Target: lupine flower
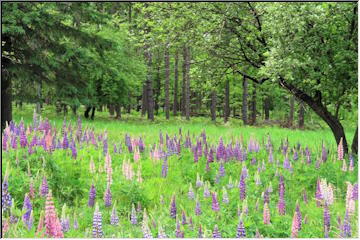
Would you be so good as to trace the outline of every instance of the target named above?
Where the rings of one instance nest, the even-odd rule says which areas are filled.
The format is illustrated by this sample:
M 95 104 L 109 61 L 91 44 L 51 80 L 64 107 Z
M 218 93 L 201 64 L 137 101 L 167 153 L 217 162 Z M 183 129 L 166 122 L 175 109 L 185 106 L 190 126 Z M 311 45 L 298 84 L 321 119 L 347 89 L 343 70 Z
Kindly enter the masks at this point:
M 327 152 L 325 148 L 325 146 L 323 143 L 322 148 L 321 158 L 324 163 L 327 161 Z
M 347 167 L 345 159 L 343 159 L 343 164 L 342 171 L 345 172 L 347 171 Z
M 304 224 L 307 224 L 308 215 L 306 214 L 304 218 Z
M 29 190 L 30 196 L 31 198 L 35 198 L 35 195 L 34 182 L 32 177 L 30 180 L 30 185 Z
M 198 161 L 198 151 L 195 150 L 194 155 L 194 163 L 197 163 Z
M 223 185 L 223 201 L 225 204 L 229 203 L 229 200 L 227 192 L 225 187 Z
M 206 198 L 210 197 L 209 184 L 209 182 L 205 182 L 204 191 L 204 198 Z
M 293 220 L 292 223 L 291 234 L 291 238 L 297 238 L 298 236 L 299 228 L 300 230 L 298 216 L 297 212 L 294 212 Z
M 353 215 L 355 212 L 355 202 L 353 198 L 353 187 L 351 183 L 350 182 L 346 182 L 347 184 L 346 202 L 346 209 L 348 213 L 348 214 Z
M 240 219 L 238 226 L 237 224 L 237 229 L 236 238 L 246 238 L 246 233 L 242 220 Z
M 70 229 L 70 222 L 68 218 L 67 220 L 65 214 L 66 208 L 66 204 L 64 204 L 62 210 L 62 214 L 60 222 L 61 227 L 61 231 L 65 233 L 66 232 Z
M 268 204 L 266 203 L 264 204 L 263 215 L 263 221 L 265 225 L 270 224 L 270 212 L 268 206 Z
M 327 203 L 325 202 L 323 215 L 324 219 L 324 228 L 325 228 L 329 229 L 330 227 L 330 212 L 329 212 Z
M 99 208 L 98 204 L 96 204 L 95 211 L 93 217 L 93 238 L 102 238 L 103 233 L 102 228 L 102 215 L 100 211 L 99 212 Z
M 96 169 L 95 170 L 95 166 L 92 155 L 91 157 L 90 164 L 90 173 L 93 173 L 91 174 L 95 173 Z
M 219 230 L 217 225 L 215 225 L 213 233 L 213 238 L 221 238 L 221 234 Z
M 343 160 L 344 156 L 343 143 L 343 139 L 341 138 L 339 143 L 338 146 L 338 151 L 337 149 L 338 156 L 338 160 Z
M 116 208 L 116 200 L 115 202 L 112 210 L 111 217 L 111 222 L 110 220 L 111 225 L 113 225 L 117 226 L 119 222 L 119 219 L 117 215 Z
M 76 214 L 74 213 L 73 230 L 74 229 L 75 230 L 79 229 L 79 226 Z
M 201 209 L 199 199 L 197 195 L 196 202 L 195 211 L 195 215 L 201 215 Z
M 167 176 L 167 168 L 168 170 L 167 161 L 167 155 L 165 155 L 164 161 L 163 163 L 161 176 L 164 178 L 168 177 Z
M 316 201 L 316 206 L 319 207 L 322 205 L 323 195 L 322 197 L 320 186 L 320 180 L 318 177 L 317 181 L 316 196 L 315 195 Z
M 219 173 L 220 177 L 224 177 L 225 175 L 225 171 L 223 163 L 223 161 L 221 161 L 219 167 Z
M 14 224 L 18 222 L 18 219 L 16 215 L 15 214 L 15 203 L 13 198 L 12 201 L 10 211 L 10 224 Z
M 214 162 L 214 157 L 213 153 L 214 155 L 212 147 L 209 152 L 208 159 L 208 161 L 206 162 L 210 163 Z
M 220 211 L 219 210 L 219 206 L 217 198 L 217 196 L 216 192 L 212 192 L 212 210 L 216 212 Z
M 180 223 L 178 218 L 176 218 L 176 238 L 181 238 Z
M 182 225 L 186 225 L 187 223 L 186 214 L 185 216 L 185 212 L 186 211 L 182 210 Z
M 104 198 L 105 202 L 105 207 L 110 207 L 111 205 L 111 193 L 109 185 L 108 185 L 106 190 Z
M 25 196 L 24 201 L 23 210 L 25 210 L 25 212 L 23 216 L 22 215 L 22 220 L 26 226 L 27 225 L 28 225 L 30 220 L 30 216 L 32 211 L 32 206 L 28 193 L 26 193 Z
M 5 237 L 5 235 L 9 227 L 8 224 L 9 226 L 8 221 L 9 220 L 5 220 L 3 227 L 2 233 L 2 237 Z
M 40 196 L 46 196 L 48 193 L 48 185 L 47 180 L 44 172 L 43 176 L 42 185 L 41 184 Z
M 264 203 L 269 203 L 269 192 L 268 188 L 267 188 L 264 194 Z
M 167 237 L 161 226 L 161 224 L 158 229 L 158 238 L 167 238 Z
M 194 198 L 194 194 L 191 182 L 190 185 L 188 194 L 188 198 L 193 200 Z
M 306 205 L 308 202 L 307 193 L 306 195 L 306 191 L 307 190 L 303 189 L 303 200 Z
M 280 173 L 279 188 L 279 202 L 278 207 L 279 211 L 279 215 L 285 215 L 285 202 L 284 197 L 285 189 L 283 176 Z
M 343 233 L 343 237 L 351 237 L 351 227 L 350 220 L 348 214 L 348 213 L 346 210 L 343 226 L 342 231 Z
M 358 183 L 356 183 L 358 182 L 354 183 L 353 188 L 353 199 L 354 201 L 358 201 Z
M 203 236 L 202 231 L 202 227 L 201 223 L 199 223 L 198 234 L 198 238 L 202 238 Z
M 37 230 L 35 236 L 38 237 L 42 237 L 40 238 L 44 237 L 44 233 L 45 234 L 43 231 L 44 223 L 44 211 L 42 210 L 40 214 L 39 222 L 38 225 Z
M 47 237 L 63 238 L 61 237 L 63 237 L 63 233 L 62 233 L 58 217 L 55 211 L 55 209 L 52 198 L 52 194 L 51 189 L 47 195 L 47 197 L 45 207 L 45 219 L 46 233 Z
M 103 156 L 107 156 L 106 155 L 108 151 L 108 145 L 107 138 L 106 135 L 103 141 Z
M 296 212 L 298 216 L 298 221 L 299 231 L 301 229 L 301 225 L 302 217 L 299 206 L 299 203 L 297 199 L 296 206 Z
M 354 169 L 354 163 L 352 154 L 350 151 L 349 158 L 349 171 L 353 171 Z
M 137 207 L 137 212 L 141 212 L 142 211 L 141 204 L 139 201 Z
M 246 190 L 245 177 L 243 173 L 242 173 L 240 177 L 239 185 L 240 199 L 240 200 L 244 200 L 246 197 Z
M 12 203 L 12 199 L 10 194 L 8 190 L 8 177 L 6 173 L 4 179 L 4 180 L 2 184 L 2 210 L 5 212 L 10 208 Z M 9 168 L 9 163 L 7 169 L 8 170 Z
M 75 141 L 72 139 L 72 142 L 70 148 L 71 148 L 72 158 L 75 159 L 77 158 L 77 149 Z
M 172 198 L 171 205 L 170 214 L 171 218 L 176 218 L 176 211 L 177 213 L 176 206 L 176 201 L 175 196 L 174 194 Z
M 137 223 L 137 218 L 134 204 L 132 204 L 131 219 L 131 224 L 136 225 Z
M 89 192 L 89 196 L 88 205 L 91 207 L 93 207 L 95 203 L 96 191 L 95 187 L 93 183 L 93 181 Z
M 203 183 L 200 179 L 199 173 L 197 173 L 196 188 L 198 188 L 202 186 L 203 184 Z
M 269 163 L 273 163 L 274 161 L 272 148 L 270 146 L 269 152 L 269 156 L 268 161 Z

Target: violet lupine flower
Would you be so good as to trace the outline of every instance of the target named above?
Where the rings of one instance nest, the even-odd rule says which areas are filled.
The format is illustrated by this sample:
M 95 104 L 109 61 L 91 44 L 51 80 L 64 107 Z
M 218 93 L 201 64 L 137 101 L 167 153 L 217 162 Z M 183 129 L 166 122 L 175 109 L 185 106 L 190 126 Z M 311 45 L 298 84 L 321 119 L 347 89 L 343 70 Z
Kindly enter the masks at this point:
M 306 191 L 307 190 L 303 189 L 303 200 L 306 205 L 308 202 L 307 193 L 306 195 Z
M 243 173 L 242 173 L 240 177 L 239 185 L 240 199 L 240 200 L 244 200 L 246 197 L 246 190 L 245 177 Z
M 198 230 L 198 238 L 202 238 L 203 237 L 202 230 L 202 226 L 200 222 Z
M 194 194 L 192 184 L 190 183 L 189 191 L 188 194 L 188 198 L 192 200 L 194 199 Z
M 48 186 L 47 179 L 45 174 L 44 172 L 43 177 L 42 183 L 40 191 L 40 196 L 44 196 L 45 197 L 48 193 Z
M 349 171 L 353 171 L 354 169 L 354 163 L 352 154 L 350 151 L 349 158 Z
M 75 141 L 72 139 L 72 142 L 70 148 L 71 148 L 72 158 L 76 160 L 77 156 L 77 149 Z
M 195 149 L 194 156 L 194 163 L 197 163 L 198 161 L 198 153 Z
M 329 212 L 327 203 L 325 202 L 323 215 L 324 219 L 324 228 L 325 228 L 329 229 L 330 227 L 330 212 Z
M 270 223 L 270 212 L 268 206 L 268 204 L 266 203 L 264 204 L 263 215 L 263 221 L 265 225 L 271 224 Z
M 21 148 L 25 148 L 28 144 L 28 143 L 26 135 L 25 129 L 22 129 L 20 135 L 20 144 Z
M 252 165 L 256 165 L 256 159 L 254 155 L 251 162 Z
M 96 191 L 95 187 L 93 183 L 93 181 L 89 192 L 89 196 L 88 205 L 91 207 L 93 207 L 95 203 Z
M 302 217 L 299 206 L 299 202 L 297 200 L 296 211 L 298 219 L 298 223 L 299 229 L 300 230 L 302 226 L 301 225 L 302 221 Z
M 8 150 L 7 146 L 8 136 L 8 132 L 6 131 L 4 131 L 3 139 L 3 143 L 2 148 L 5 152 L 6 151 Z
M 105 137 L 103 141 L 103 156 L 107 156 L 106 155 L 108 151 L 108 146 L 107 137 Z
M 28 194 L 27 192 L 25 195 L 23 207 L 23 210 L 25 210 L 25 212 L 23 216 L 22 215 L 22 220 L 26 226 L 27 225 L 28 225 L 30 220 L 30 216 L 32 211 L 32 206 L 29 195 Z
M 99 212 L 99 208 L 98 204 L 96 204 L 95 213 L 94 211 L 93 220 L 93 238 L 102 238 L 103 233 L 102 228 L 102 215 L 100 211 Z
M 163 163 L 161 176 L 164 178 L 168 177 L 167 176 L 167 172 L 168 168 L 167 163 L 167 155 L 165 155 L 164 161 Z
M 6 173 L 5 176 L 4 180 L 2 184 L 2 209 L 5 213 L 12 205 L 12 199 L 10 194 L 8 190 L 8 178 Z M 8 166 L 7 169 L 9 169 Z
M 323 143 L 322 148 L 321 158 L 324 163 L 327 161 L 327 152 L 325 148 L 325 146 Z
M 267 188 L 264 194 L 264 204 L 267 203 L 269 203 L 269 192 L 268 188 Z
M 358 200 L 358 184 L 356 181 L 353 186 L 353 200 L 356 201 Z
M 236 238 L 246 238 L 246 233 L 242 220 L 240 219 L 238 226 L 237 224 L 237 229 Z
M 221 238 L 221 234 L 219 230 L 217 225 L 215 225 L 213 233 L 213 238 Z
M 216 192 L 212 192 L 212 210 L 216 212 L 220 211 L 219 210 L 219 206 L 217 198 L 217 196 Z
M 225 171 L 223 163 L 223 161 L 221 161 L 219 167 L 219 173 L 220 177 L 224 177 L 225 175 Z
M 171 218 L 176 218 L 176 211 L 177 213 L 176 206 L 176 200 L 175 193 L 172 198 L 171 204 L 170 215 Z
M 201 209 L 199 199 L 197 195 L 196 202 L 195 211 L 195 215 L 201 215 Z
M 311 164 L 311 157 L 310 152 L 308 146 L 306 146 L 305 151 L 306 158 L 306 162 L 307 164 Z
M 107 186 L 107 190 L 106 190 L 104 198 L 105 202 L 105 207 L 110 207 L 111 205 L 111 198 L 112 200 L 111 195 L 111 193 L 109 185 Z
M 63 139 L 62 146 L 63 149 L 67 149 L 69 147 L 68 136 L 67 138 L 67 133 L 68 132 L 64 131 Z
M 223 185 L 223 203 L 228 204 L 229 202 L 229 200 L 227 192 L 225 187 Z
M 211 147 L 208 155 L 208 161 L 206 162 L 210 163 L 214 162 L 214 155 L 213 150 Z
M 182 225 L 186 225 L 187 223 L 186 214 L 185 216 L 185 212 L 186 211 L 182 210 Z
M 206 198 L 210 197 L 209 184 L 210 183 L 206 182 L 204 188 L 204 198 Z
M 270 147 L 269 152 L 268 162 L 271 163 L 273 163 L 274 162 L 273 153 L 272 147 Z
M 180 223 L 178 218 L 176 218 L 176 232 L 175 230 L 176 234 L 176 238 L 181 238 Z
M 232 177 L 230 176 L 228 185 L 227 186 L 228 190 L 229 189 L 233 188 Z
M 219 174 L 217 170 L 215 178 L 215 182 L 216 184 L 219 183 Z
M 132 204 L 131 219 L 131 223 L 132 225 L 136 225 L 137 223 L 137 218 L 134 204 Z
M 294 149 L 294 151 L 293 160 L 296 161 L 298 160 L 298 154 L 296 149 Z
M 143 141 L 141 136 L 140 135 L 139 142 L 139 150 L 141 153 L 144 152 L 145 149 Z
M 304 218 L 304 224 L 307 224 L 308 217 L 307 213 Z
M 285 204 L 284 195 L 285 191 L 284 180 L 282 174 L 280 174 L 279 187 L 279 203 L 278 205 L 279 215 L 285 215 Z
M 343 225 L 342 229 L 343 237 L 351 237 L 351 229 L 350 220 L 348 215 L 348 211 L 346 211 Z
M 111 222 L 110 220 L 111 225 L 113 225 L 117 226 L 119 222 L 119 220 L 116 209 L 116 200 L 115 202 L 112 210 L 111 217 Z
M 316 206 L 318 207 L 322 206 L 322 202 L 323 198 L 321 192 L 320 184 L 320 180 L 318 176 L 317 182 L 316 195 L 315 197 L 316 201 Z
M 74 214 L 73 229 L 76 230 L 80 229 L 79 228 L 79 226 L 76 214 L 74 212 Z
M 11 145 L 13 149 L 17 149 L 17 135 L 13 135 L 11 141 Z

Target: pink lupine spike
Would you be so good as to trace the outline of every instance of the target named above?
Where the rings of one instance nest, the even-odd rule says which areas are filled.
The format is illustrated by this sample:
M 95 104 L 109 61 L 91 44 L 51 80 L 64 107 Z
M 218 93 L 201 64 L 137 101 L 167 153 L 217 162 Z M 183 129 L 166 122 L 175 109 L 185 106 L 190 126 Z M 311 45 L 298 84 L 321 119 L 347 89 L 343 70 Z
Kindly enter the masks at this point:
M 344 154 L 343 143 L 343 139 L 341 138 L 339 143 L 338 146 L 337 152 L 338 154 L 338 160 L 343 160 L 344 158 Z

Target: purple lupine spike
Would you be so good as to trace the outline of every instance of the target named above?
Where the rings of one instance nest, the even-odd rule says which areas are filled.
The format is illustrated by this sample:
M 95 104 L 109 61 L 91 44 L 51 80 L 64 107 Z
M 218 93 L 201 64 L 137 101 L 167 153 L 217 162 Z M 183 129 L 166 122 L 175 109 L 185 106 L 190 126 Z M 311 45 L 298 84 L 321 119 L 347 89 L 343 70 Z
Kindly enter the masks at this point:
M 351 237 L 351 229 L 350 220 L 348 215 L 348 211 L 346 211 L 343 225 L 342 229 L 343 237 Z
M 77 149 L 75 141 L 72 139 L 72 142 L 70 147 L 71 149 L 72 154 L 72 158 L 75 159 L 77 158 Z
M 274 161 L 273 155 L 273 151 L 271 147 L 269 150 L 269 156 L 268 161 L 269 163 L 273 163 Z
M 194 163 L 197 163 L 198 161 L 198 151 L 195 150 L 194 155 Z
M 229 202 L 229 200 L 227 192 L 225 187 L 223 185 L 223 203 L 228 204 Z
M 208 159 L 208 161 L 206 162 L 210 163 L 214 162 L 214 157 L 213 153 L 214 155 L 212 147 L 209 152 Z
M 337 213 L 337 227 L 340 231 L 341 230 L 341 226 L 342 226 L 341 222 L 341 218 L 339 213 Z
M 137 212 L 141 212 L 142 210 L 141 204 L 139 201 L 137 207 Z
M 198 238 L 202 238 L 203 236 L 202 230 L 202 226 L 200 222 L 198 230 Z
M 17 135 L 13 135 L 11 139 L 11 145 L 13 149 L 17 149 Z
M 23 216 L 22 215 L 22 220 L 26 226 L 27 225 L 28 225 L 30 220 L 30 216 L 32 211 L 32 206 L 29 195 L 28 194 L 27 192 L 25 195 L 23 207 L 23 210 L 25 210 L 25 212 Z
M 104 198 L 105 202 L 105 207 L 109 207 L 111 206 L 111 202 L 112 196 L 111 198 L 111 193 L 109 185 L 108 185 L 106 190 Z
M 112 210 L 111 217 L 111 222 L 110 220 L 111 225 L 117 226 L 119 222 L 119 219 L 117 215 L 116 208 L 116 201 L 115 203 Z
M 139 142 L 139 150 L 141 153 L 144 152 L 145 149 L 143 141 L 141 136 L 140 135 Z
M 238 226 L 237 224 L 237 229 L 236 238 L 246 238 L 246 233 L 242 220 L 240 219 Z
M 216 212 L 220 211 L 219 210 L 219 204 L 217 199 L 217 195 L 216 192 L 212 192 L 212 210 Z
M 20 135 L 20 144 L 21 148 L 25 148 L 28 144 L 28 141 L 26 135 L 25 129 L 22 129 Z
M 176 218 L 176 211 L 177 213 L 176 206 L 176 200 L 175 193 L 172 198 L 171 205 L 170 214 L 171 218 Z
M 184 225 L 188 224 L 187 221 L 186 217 L 185 212 L 186 211 L 182 210 L 182 225 Z
M 196 215 L 201 215 L 201 209 L 200 204 L 198 196 L 196 199 L 195 214 Z
M 353 199 L 354 201 L 358 201 L 358 184 L 356 181 L 353 186 Z
M 136 225 L 137 223 L 137 218 L 134 204 L 132 204 L 131 219 L 131 223 L 132 225 Z
M 240 199 L 240 200 L 244 200 L 246 197 L 246 190 L 245 177 L 243 173 L 242 173 L 240 177 L 239 185 Z
M 79 228 L 79 226 L 76 214 L 74 214 L 73 228 L 74 230 L 78 230 Z
M 215 182 L 216 184 L 219 183 L 219 174 L 217 170 L 215 178 Z
M 324 228 L 327 229 L 325 228 L 329 229 L 330 227 L 330 212 L 329 212 L 327 203 L 325 202 L 323 215 L 324 221 Z
M 296 204 L 297 202 L 296 206 L 296 210 L 298 222 L 299 230 L 301 230 L 302 220 L 302 216 L 300 210 L 299 203 L 297 200 Z
M 322 203 L 323 197 L 321 193 L 320 185 L 320 181 L 319 176 L 317 180 L 316 197 L 315 195 L 316 201 L 316 206 L 318 207 L 322 206 Z
M 117 153 L 117 149 L 116 144 L 113 144 L 113 151 L 115 155 Z
M 213 238 L 221 238 L 221 234 L 219 230 L 217 225 L 215 225 L 213 233 Z
M 269 204 L 269 192 L 268 188 L 267 188 L 264 194 L 264 204 L 267 203 Z
M 88 205 L 91 207 L 93 207 L 95 203 L 96 191 L 95 187 L 92 181 L 91 187 L 89 192 L 89 196 Z
M 303 200 L 306 205 L 308 202 L 307 193 L 306 195 L 306 191 L 307 190 L 303 189 Z
M 8 144 L 7 146 L 8 136 L 8 132 L 6 131 L 4 131 L 3 139 L 2 148 L 4 151 L 8 151 L 8 146 L 7 148 Z
M 99 212 L 99 207 L 97 203 L 96 206 L 93 218 L 93 238 L 102 238 L 103 233 L 102 230 L 102 215 L 100 211 Z
M 181 238 L 180 223 L 178 218 L 176 218 L 176 238 Z
M 294 151 L 293 160 L 296 161 L 298 160 L 298 154 L 296 149 L 294 149 Z
M 64 131 L 63 139 L 62 146 L 63 149 L 67 149 L 69 147 L 68 136 L 67 138 L 67 133 L 68 132 Z
M 2 209 L 5 213 L 12 205 L 12 199 L 10 194 L 8 190 L 8 178 L 6 173 L 4 179 L 4 180 L 2 184 Z
M 193 223 L 192 216 L 190 216 L 189 221 L 189 228 L 192 232 L 193 228 Z
M 353 171 L 354 167 L 354 162 L 352 154 L 352 152 L 350 152 L 349 157 L 349 171 Z
M 161 176 L 164 178 L 168 177 L 167 176 L 167 172 L 168 168 L 167 163 L 167 155 L 165 155 L 164 161 L 163 163 Z
M 306 162 L 307 164 L 311 164 L 311 157 L 310 152 L 308 146 L 306 146 L 305 151 L 306 158 Z
M 279 203 L 278 205 L 279 215 L 285 215 L 285 205 L 284 194 L 285 192 L 284 179 L 282 174 L 280 174 L 279 187 Z
M 46 197 L 46 196 L 48 193 L 48 186 L 47 179 L 45 173 L 43 175 L 42 183 L 41 187 L 40 196 Z
M 204 198 L 206 198 L 210 197 L 210 193 L 209 189 L 208 182 L 206 182 L 204 188 Z
M 164 143 L 163 135 L 162 134 L 161 129 L 159 133 L 160 144 L 163 145 Z
M 189 191 L 188 194 L 188 198 L 192 200 L 194 199 L 194 194 L 192 184 L 190 183 Z
M 103 141 L 103 156 L 107 156 L 106 155 L 108 151 L 108 146 L 107 137 L 105 137 Z
M 256 165 L 256 159 L 254 155 L 251 162 L 252 165 Z
M 322 148 L 321 158 L 324 163 L 327 161 L 327 152 L 325 148 L 325 146 L 323 143 Z
M 224 177 L 225 175 L 225 171 L 223 163 L 223 160 L 222 160 L 219 165 L 219 173 L 220 177 Z

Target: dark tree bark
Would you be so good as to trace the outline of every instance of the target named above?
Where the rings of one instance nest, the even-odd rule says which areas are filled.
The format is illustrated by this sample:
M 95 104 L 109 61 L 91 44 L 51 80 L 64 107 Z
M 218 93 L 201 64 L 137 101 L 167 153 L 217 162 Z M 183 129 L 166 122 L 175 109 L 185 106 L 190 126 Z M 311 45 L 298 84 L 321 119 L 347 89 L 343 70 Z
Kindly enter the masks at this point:
M 161 86 L 160 71 L 160 51 L 158 48 L 157 55 L 157 59 L 158 61 L 156 65 L 157 65 L 156 72 L 156 90 L 154 94 L 155 94 L 155 99 L 154 103 L 155 103 L 154 107 L 155 109 L 156 115 L 158 115 L 159 107 L 159 98 L 161 90 Z
M 190 78 L 189 80 L 190 76 L 189 72 L 190 70 L 190 47 L 187 47 L 187 53 L 186 70 L 186 104 L 185 102 L 186 106 L 185 108 L 186 112 L 186 120 L 190 121 Z
M 331 129 L 336 140 L 337 144 L 339 144 L 341 137 L 343 140 L 343 144 L 344 152 L 348 154 L 348 145 L 346 139 L 345 133 L 342 125 L 338 119 L 332 115 L 322 103 L 321 100 L 321 95 L 317 98 L 313 98 L 306 93 L 296 87 L 290 83 L 286 82 L 281 76 L 279 82 L 281 86 L 285 88 L 293 94 L 298 98 L 305 102 L 312 110 L 326 122 Z
M 247 94 L 248 86 L 247 78 L 248 77 L 244 76 L 243 81 L 243 90 L 242 107 L 242 118 L 244 125 L 246 125 L 248 124 L 247 113 L 247 96 L 248 92 Z
M 256 86 L 254 82 L 253 87 L 252 93 L 251 106 L 251 125 L 255 125 L 256 123 Z
M 166 43 L 165 50 L 165 86 L 164 85 L 165 91 L 165 111 L 166 119 L 169 119 L 170 106 L 169 99 L 169 48 L 168 43 Z
M 352 148 L 352 153 L 358 155 L 358 127 L 357 127 L 353 140 L 351 148 Z
M 212 92 L 211 97 L 211 118 L 213 122 L 216 122 L 216 91 L 215 88 Z
M 103 106 L 101 105 L 99 105 L 98 110 L 100 112 L 104 111 L 103 110 Z
M 92 108 L 91 120 L 94 120 L 95 112 L 96 109 L 94 105 Z
M 201 113 L 202 105 L 202 94 L 201 90 L 200 90 L 197 95 L 198 96 L 197 101 L 197 109 L 198 113 Z
M 91 107 L 89 106 L 87 106 L 85 112 L 84 111 L 84 116 L 87 120 L 89 117 L 89 113 L 91 109 Z
M 300 102 L 299 105 L 299 113 L 298 118 L 299 116 L 298 125 L 298 126 L 300 129 L 304 129 L 304 122 L 305 110 L 304 106 L 302 102 Z
M 269 120 L 270 110 L 270 96 L 268 93 L 265 99 L 264 105 L 265 119 L 265 120 Z
M 75 115 L 76 115 L 77 109 L 77 107 L 76 106 L 72 106 L 71 109 L 72 109 L 72 113 Z
M 153 113 L 154 107 L 153 95 L 152 76 L 152 54 L 150 49 L 150 45 L 146 44 L 145 50 L 146 48 L 147 64 L 147 80 L 146 78 L 147 91 L 146 96 L 147 94 L 147 105 L 148 119 L 152 121 L 154 120 L 154 111 Z
M 109 110 L 110 116 L 112 116 L 113 118 L 114 114 L 114 109 L 115 111 L 114 106 L 115 105 L 111 104 L 109 106 Z
M 67 104 L 63 104 L 63 111 L 64 115 L 67 115 L 68 111 Z
M 175 77 L 174 82 L 174 97 L 173 114 L 175 116 L 177 116 L 178 100 L 177 101 L 178 84 L 178 52 L 176 49 L 175 56 L 175 74 L 174 79 Z
M 140 115 L 145 116 L 145 114 L 147 111 L 147 88 L 146 81 L 143 85 L 142 98 L 142 104 L 141 108 L 142 110 L 142 114 Z
M 116 118 L 116 119 L 120 119 L 121 117 L 121 106 L 122 105 L 118 104 L 115 106 Z
M 41 81 L 40 83 L 36 83 L 37 98 L 36 109 L 37 114 L 40 114 L 41 112 L 41 106 L 42 108 L 41 103 Z
M 183 54 L 182 71 L 183 75 L 182 86 L 181 106 L 182 115 L 183 117 L 187 114 L 185 114 L 186 90 L 186 84 L 187 80 L 186 76 L 187 68 L 187 50 L 185 45 L 183 48 Z
M 224 120 L 225 124 L 227 122 L 230 115 L 230 98 L 229 94 L 230 94 L 229 84 L 229 80 L 227 78 L 225 86 L 225 98 L 224 115 Z
M 288 126 L 291 127 L 293 126 L 294 110 L 294 107 L 295 97 L 292 95 L 291 94 L 290 101 L 290 109 L 288 122 Z

